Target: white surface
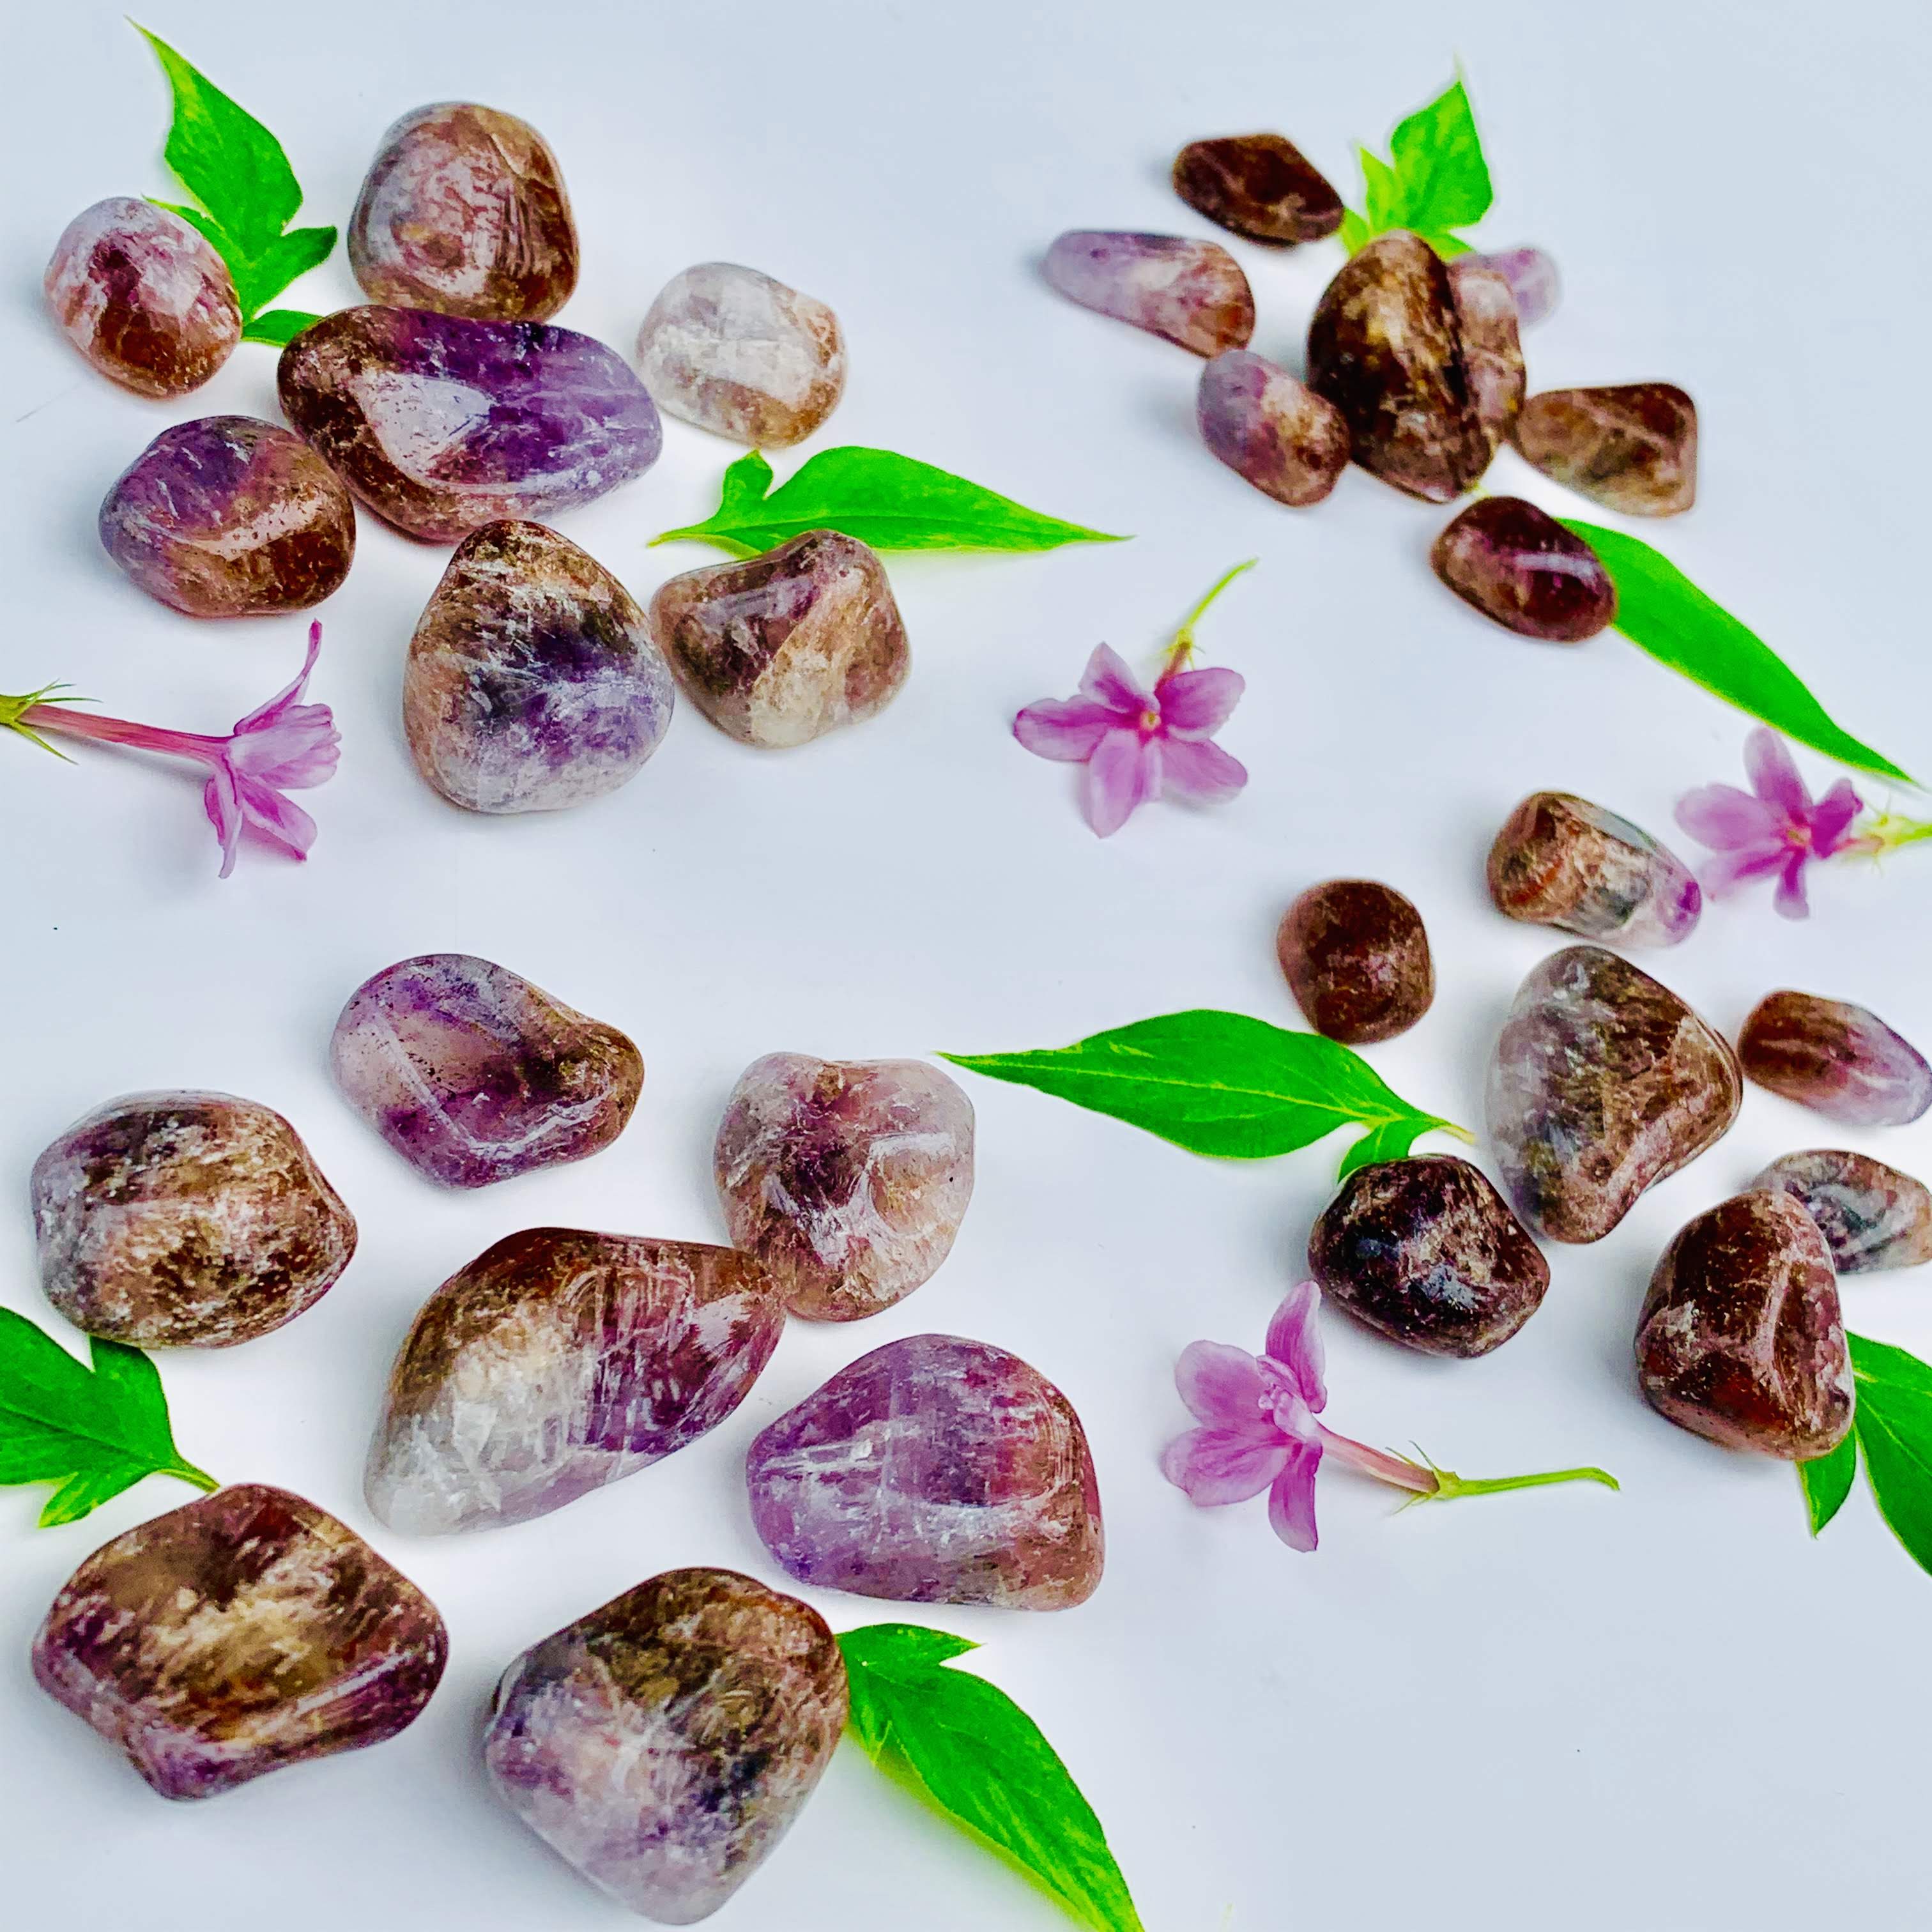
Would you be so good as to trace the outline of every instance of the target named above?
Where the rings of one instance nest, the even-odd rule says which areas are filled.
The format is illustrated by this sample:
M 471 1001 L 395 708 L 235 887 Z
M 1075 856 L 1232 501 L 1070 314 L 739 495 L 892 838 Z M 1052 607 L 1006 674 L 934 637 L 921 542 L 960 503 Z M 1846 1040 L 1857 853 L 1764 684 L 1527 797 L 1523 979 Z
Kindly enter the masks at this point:
M 894 560 L 916 669 L 882 720 L 784 755 L 739 748 L 682 707 L 654 761 L 590 809 L 512 822 L 472 820 L 415 777 L 400 740 L 402 650 L 445 554 L 364 523 L 315 684 L 345 737 L 339 778 L 313 797 L 321 839 L 302 869 L 254 852 L 225 886 L 187 775 L 110 754 L 76 769 L 0 744 L 6 830 L 0 1299 L 40 1318 L 24 1184 L 37 1150 L 109 1095 L 142 1087 L 211 1086 L 287 1112 L 362 1222 L 350 1274 L 316 1311 L 230 1354 L 170 1357 L 163 1366 L 186 1452 L 226 1478 L 289 1485 L 371 1531 L 358 1472 L 382 1376 L 421 1300 L 508 1230 L 543 1221 L 717 1239 L 710 1139 L 742 1067 L 775 1048 L 845 1056 L 1054 1044 L 1193 1004 L 1299 1023 L 1273 960 L 1272 932 L 1304 886 L 1336 873 L 1387 878 L 1428 921 L 1442 991 L 1423 1027 L 1373 1058 L 1400 1092 L 1472 1122 L 1498 1019 L 1515 985 L 1557 940 L 1496 917 L 1481 862 L 1508 809 L 1536 787 L 1574 789 L 1665 834 L 1683 788 L 1736 778 L 1746 726 L 1611 635 L 1576 651 L 1515 640 L 1466 612 L 1432 580 L 1426 545 L 1446 516 L 1353 472 L 1312 512 L 1283 511 L 1222 470 L 1190 426 L 1196 364 L 1186 354 L 1055 299 L 1036 280 L 1037 250 L 1068 226 L 1208 232 L 1165 185 L 1186 140 L 1280 127 L 1352 194 L 1350 144 L 1392 124 L 1466 65 L 1498 184 L 1498 244 L 1533 239 L 1555 252 L 1568 285 L 1558 317 L 1530 339 L 1535 386 L 1663 376 L 1683 382 L 1702 414 L 1702 502 L 1647 532 L 1713 592 L 1755 621 L 1855 731 L 1932 770 L 1922 544 L 1922 14 L 1884 3 L 1451 8 L 1253 1 L 1180 13 L 1157 4 L 971 7 L 332 1 L 314 8 L 166 1 L 146 16 L 287 143 L 309 194 L 307 219 L 341 220 L 382 130 L 426 100 L 470 97 L 532 118 L 558 150 L 585 247 L 581 291 L 561 319 L 621 347 L 670 274 L 694 260 L 755 264 L 832 304 L 851 343 L 851 382 L 829 430 L 959 470 L 1048 512 L 1138 535 L 1036 559 Z M 1388 1499 L 1345 1474 L 1322 1492 L 1324 1549 L 1298 1558 L 1270 1538 L 1261 1504 L 1197 1514 L 1162 1482 L 1156 1450 L 1182 1424 L 1168 1376 L 1188 1340 L 1256 1345 L 1324 1198 L 1340 1142 L 1276 1162 L 1221 1166 L 1018 1088 L 980 1082 L 979 1191 L 952 1260 L 915 1298 L 860 1329 L 794 1326 L 739 1414 L 674 1460 L 546 1520 L 449 1541 L 374 1539 L 433 1594 L 448 1618 L 453 1661 L 427 1717 L 399 1742 L 272 1778 L 205 1806 L 167 1808 L 33 1686 L 29 1636 L 69 1570 L 109 1535 L 188 1498 L 160 1480 L 81 1526 L 36 1532 L 41 1490 L 0 1491 L 0 1923 L 160 1932 L 344 1925 L 591 1932 L 626 1923 L 494 1805 L 476 1768 L 476 1717 L 487 1688 L 525 1644 L 659 1568 L 710 1562 L 778 1579 L 749 1529 L 739 1460 L 754 1432 L 847 1359 L 933 1328 L 998 1341 L 1066 1390 L 1100 1462 L 1111 1557 L 1096 1599 L 1060 1617 L 939 1611 L 1055 1741 L 1108 1826 L 1150 1931 L 1711 1932 L 1921 1918 L 1931 1582 L 1897 1549 L 1862 1486 L 1826 1539 L 1808 1542 L 1791 1472 L 1673 1430 L 1634 1386 L 1629 1338 L 1643 1286 L 1670 1234 L 1792 1147 L 1847 1138 L 1759 1090 L 1733 1132 L 1608 1239 L 1554 1252 L 1542 1312 L 1498 1354 L 1470 1364 L 1408 1357 L 1336 1318 L 1332 1420 L 1372 1441 L 1415 1441 L 1465 1474 L 1599 1460 L 1622 1494 L 1558 1489 L 1390 1516 Z M 6 1 L 3 690 L 70 680 L 116 712 L 220 729 L 290 674 L 303 626 L 295 620 L 219 627 L 174 616 L 118 578 L 97 547 L 93 515 L 109 480 L 166 423 L 224 410 L 273 416 L 273 352 L 246 344 L 199 394 L 148 405 L 92 374 L 40 311 L 46 252 L 78 208 L 102 195 L 166 188 L 164 92 L 150 56 L 103 0 Z M 596 1160 L 477 1194 L 422 1184 L 334 1096 L 324 1058 L 339 1004 L 368 972 L 419 950 L 469 950 L 630 1030 L 650 1067 L 634 1126 Z M 1145 812 L 1096 844 L 1071 802 L 1071 775 L 1021 752 L 1006 725 L 1021 704 L 1071 687 L 1102 638 L 1144 662 L 1199 590 L 1235 559 L 1258 554 L 1204 641 L 1250 680 L 1225 742 L 1254 781 L 1231 808 Z M 843 1754 L 787 1843 L 715 1922 L 722 1932 L 925 1932 L 1063 1922 L 978 1852 Z M 1733 1031 L 1762 992 L 1790 984 L 1858 1000 L 1932 1035 L 1932 864 L 1820 878 L 1808 926 L 1775 920 L 1762 898 L 1716 909 L 1688 944 L 1645 964 Z M 678 423 L 643 481 L 564 527 L 645 596 L 662 575 L 709 560 L 655 531 L 707 513 L 731 448 Z M 1306 318 L 1338 260 L 1234 244 L 1256 283 L 1256 347 L 1298 364 Z M 1859 1280 L 1853 1323 L 1932 1351 L 1932 1277 Z M 1849 1142 L 1921 1172 L 1932 1168 L 1932 1125 Z M 324 309 L 357 298 L 340 254 L 289 298 Z M 1497 485 L 1558 502 L 1514 457 Z M 837 1625 L 893 1607 L 824 1596 Z

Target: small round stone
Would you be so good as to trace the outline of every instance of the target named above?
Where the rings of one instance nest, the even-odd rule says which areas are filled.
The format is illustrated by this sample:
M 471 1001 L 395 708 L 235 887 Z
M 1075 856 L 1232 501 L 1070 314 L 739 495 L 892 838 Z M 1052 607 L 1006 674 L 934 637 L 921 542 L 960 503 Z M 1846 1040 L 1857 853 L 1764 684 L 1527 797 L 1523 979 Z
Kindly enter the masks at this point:
M 290 430 L 242 416 L 202 418 L 163 431 L 111 488 L 98 514 L 99 536 L 109 555 L 142 590 L 185 615 L 207 617 L 270 615 L 310 608 L 329 596 L 344 581 L 353 557 L 356 535 L 354 506 L 346 488 L 323 460 Z
M 1432 963 L 1424 922 L 1412 902 L 1391 887 L 1370 880 L 1336 880 L 1311 888 L 1297 899 L 1282 921 L 1276 940 L 1280 964 L 1298 1002 L 1316 1030 L 1337 1041 L 1358 1045 L 1385 1040 L 1409 1030 L 1428 1010 L 1435 993 Z
M 241 338 L 242 319 L 234 284 L 225 262 L 200 233 L 177 216 L 137 197 L 103 200 L 77 216 L 62 234 L 44 275 L 44 292 L 56 320 L 80 352 L 100 372 L 137 394 L 156 399 L 182 395 L 205 383 L 223 365 Z
M 1204 441 L 1212 454 L 1258 489 L 1292 508 L 1319 502 L 1330 493 L 1348 461 L 1351 442 L 1347 424 L 1336 409 L 1278 366 L 1245 350 L 1230 350 L 1211 359 L 1204 368 L 1197 394 L 1196 418 Z
M 1439 578 L 1461 598 L 1496 622 L 1522 635 L 1546 641 L 1579 643 L 1604 629 L 1616 616 L 1616 592 L 1608 572 L 1592 548 L 1536 506 L 1516 497 L 1480 499 L 1460 513 L 1438 536 L 1432 551 L 1432 563 Z
M 1744 1071 L 1756 1083 L 1848 1125 L 1868 1126 L 1908 1124 L 1932 1110 L 1932 1067 L 1916 1047 L 1877 1016 L 1859 1006 L 1797 992 L 1779 991 L 1768 995 L 1748 1018 L 1738 1044 Z
M 578 281 L 579 242 L 556 158 L 536 129 L 516 116 L 473 103 L 426 105 L 404 116 L 389 128 L 364 179 L 346 234 L 346 253 L 356 280 L 373 302 L 488 321 L 544 321 L 562 308 Z
M 32 1171 L 31 1194 L 44 1289 L 55 1306 L 87 1334 L 140 1347 L 229 1347 L 273 1332 L 314 1305 L 341 1275 L 356 1250 L 356 1222 L 284 1117 L 254 1102 L 210 1092 L 154 1092 L 112 1100 L 82 1118 L 41 1154 Z
M 1432 1155 L 1368 1164 L 1352 1172 L 1316 1223 L 1308 1246 L 1308 1270 L 1328 1295 L 1390 1339 L 1425 1353 L 1466 1358 L 1488 1353 L 1509 1339 L 1538 1308 L 1550 1283 L 1549 1265 L 1536 1244 L 1486 1176 L 1465 1160 Z
M 1802 1204 L 1823 1234 L 1839 1276 L 1919 1265 L 1932 1260 L 1932 1191 L 1913 1178 L 1870 1157 L 1845 1150 L 1814 1150 L 1786 1155 L 1768 1166 L 1751 1185 L 1789 1193 Z

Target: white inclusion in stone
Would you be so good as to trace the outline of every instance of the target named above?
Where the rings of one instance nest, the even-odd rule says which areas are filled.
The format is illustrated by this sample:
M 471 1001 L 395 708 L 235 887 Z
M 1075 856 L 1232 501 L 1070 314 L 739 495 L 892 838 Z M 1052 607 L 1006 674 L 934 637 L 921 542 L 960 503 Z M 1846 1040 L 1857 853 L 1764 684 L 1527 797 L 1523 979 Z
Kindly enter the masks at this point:
M 354 376 L 349 385 L 376 440 L 390 462 L 411 480 L 427 484 L 440 483 L 440 463 L 488 423 L 493 404 L 488 393 L 458 379 L 415 375 L 388 370 L 370 370 Z

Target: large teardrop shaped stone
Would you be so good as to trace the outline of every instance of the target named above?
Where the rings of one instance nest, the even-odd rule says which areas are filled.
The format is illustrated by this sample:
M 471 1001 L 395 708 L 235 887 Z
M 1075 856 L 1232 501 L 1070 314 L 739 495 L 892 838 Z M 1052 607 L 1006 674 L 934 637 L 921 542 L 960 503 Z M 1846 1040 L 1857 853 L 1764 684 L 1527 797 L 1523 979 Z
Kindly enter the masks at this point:
M 1531 1229 L 1564 1243 L 1590 1243 L 1610 1232 L 1647 1188 L 1686 1166 L 1727 1132 L 1742 1103 L 1742 1076 L 1736 1058 L 1724 1038 L 1668 988 L 1610 951 L 1581 944 L 1550 956 L 1524 980 L 1498 1042 L 1488 1078 L 1487 1120 L 1508 1192 Z
M 754 1256 L 706 1244 L 539 1227 L 501 1240 L 440 1287 L 419 1312 L 393 1367 L 368 1461 L 364 1486 L 370 1509 L 391 1528 L 411 1534 L 440 1534 L 528 1521 L 644 1468 L 695 1440 L 732 1414 L 768 1360 L 784 1328 L 784 1308 L 769 1271 Z
M 1307 350 L 1307 384 L 1336 406 L 1349 427 L 1354 460 L 1394 486 L 1432 502 L 1448 502 L 1475 483 L 1488 466 L 1492 449 L 1463 347 L 1463 324 L 1448 268 L 1430 245 L 1413 234 L 1396 230 L 1372 241 L 1337 272 L 1323 295 L 1310 325 Z
M 1640 1383 L 1651 1405 L 1678 1425 L 1726 1446 L 1804 1461 L 1828 1454 L 1852 1427 L 1855 1389 L 1832 1258 L 1821 1232 L 1797 1201 L 1785 1192 L 1760 1190 L 1737 1196 L 1692 1220 L 1675 1238 L 1656 1268 L 1639 1322 L 1635 1347 Z
M 356 1249 L 357 1223 L 288 1120 L 264 1105 L 214 1092 L 167 1091 L 134 1094 L 110 1102 L 85 1116 L 40 1154 L 32 1169 L 30 1191 L 44 1288 L 52 1304 L 86 1333 L 140 1347 L 230 1347 L 274 1331 L 315 1304 L 342 1274 Z
M 350 1102 L 399 1154 L 428 1178 L 452 1187 L 472 1188 L 586 1157 L 611 1143 L 628 1122 L 641 1092 L 644 1065 L 634 1044 L 620 1031 L 574 1010 L 511 970 L 476 956 L 442 952 L 406 959 L 374 976 L 350 998 L 335 1027 L 331 1054 L 337 1084 Z
M 835 1062 L 783 1052 L 754 1061 L 734 1087 L 716 1138 L 713 1168 L 732 1242 L 769 1265 L 791 1312 L 814 1320 L 854 1321 L 892 1305 L 930 1279 L 948 1255 L 973 1192 L 974 1114 L 967 1096 L 945 1072 L 918 1060 Z
M 754 1523 L 774 1557 L 790 1575 L 808 1584 L 884 1598 L 1046 1610 L 1072 1607 L 1091 1595 L 1101 1576 L 1104 1546 L 1097 1484 L 1084 1430 L 1067 1399 L 1028 1364 L 994 1345 L 930 1334 L 893 1342 L 854 1363 L 756 1438 L 746 1460 Z
M 160 1796 L 178 1801 L 208 1798 L 284 1767 L 380 1743 L 409 1726 L 430 1701 L 446 1667 L 448 1638 L 435 1606 L 350 1528 L 301 1497 L 267 1486 L 240 1484 L 142 1523 L 97 1550 L 63 1586 L 33 1643 L 32 1670 L 41 1687 L 120 1750 Z
M 503 814 L 567 808 L 608 794 L 628 782 L 655 752 L 670 722 L 675 691 L 669 668 L 650 634 L 644 613 L 616 578 L 576 544 L 538 524 L 506 520 L 474 531 L 460 544 L 413 634 L 405 668 L 403 704 L 406 736 L 419 772 L 449 802 L 478 812 Z
M 592 1883 L 633 1912 L 664 1924 L 691 1924 L 718 1910 L 769 1856 L 810 1796 L 832 1756 L 848 1715 L 848 1684 L 839 1647 L 822 1618 L 802 1602 L 730 1570 L 690 1568 L 659 1574 L 532 1646 L 511 1666 L 497 1688 L 483 1744 L 484 1765 L 499 1796 L 522 1822 Z
M 662 430 L 656 406 L 628 364 L 602 344 L 572 331 L 537 323 L 482 322 L 424 310 L 367 306 L 340 310 L 312 325 L 286 345 L 278 366 L 278 394 L 287 419 L 370 507 L 408 534 L 427 542 L 451 543 L 484 524 L 509 517 L 544 520 L 592 500 L 646 471 L 661 453 Z
M 421 107 L 401 117 L 387 130 L 363 183 L 345 236 L 349 262 L 358 283 L 373 302 L 486 320 L 543 321 L 566 302 L 578 280 L 579 243 L 556 158 L 538 130 L 515 116 L 476 104 L 452 101 Z

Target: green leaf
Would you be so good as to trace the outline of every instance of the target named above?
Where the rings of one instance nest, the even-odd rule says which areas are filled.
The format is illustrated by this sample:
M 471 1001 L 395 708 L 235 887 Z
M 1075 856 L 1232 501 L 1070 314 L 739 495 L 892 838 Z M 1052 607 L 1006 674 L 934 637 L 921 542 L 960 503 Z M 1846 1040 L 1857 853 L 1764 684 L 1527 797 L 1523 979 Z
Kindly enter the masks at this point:
M 1136 1126 L 1196 1153 L 1230 1158 L 1262 1158 L 1296 1150 L 1352 1123 L 1371 1128 L 1370 1152 L 1359 1142 L 1345 1158 L 1344 1172 L 1364 1159 L 1399 1157 L 1419 1134 L 1435 1129 L 1470 1141 L 1466 1130 L 1412 1107 L 1394 1094 L 1358 1054 L 1319 1034 L 1287 1031 L 1261 1020 L 1232 1012 L 1198 1010 L 1156 1018 L 1097 1034 L 1064 1048 L 1004 1054 L 939 1056 L 974 1072 L 1037 1089 Z
M 1465 86 L 1460 77 L 1442 95 L 1396 125 L 1390 142 L 1394 176 L 1400 181 L 1403 224 L 1421 233 L 1466 226 L 1478 221 L 1488 212 L 1493 198 L 1492 183 Z
M 167 1474 L 208 1490 L 218 1486 L 214 1478 L 184 1460 L 175 1444 L 158 1372 L 148 1358 L 136 1350 L 96 1338 L 91 1341 L 92 1372 L 32 1322 L 12 1311 L 0 1310 L 0 1485 L 52 1481 L 60 1485 L 41 1513 L 43 1527 L 75 1520 L 150 1474 Z
M 836 530 L 883 550 L 1039 551 L 1077 542 L 1114 542 L 1124 539 L 1038 513 L 960 477 L 893 452 L 856 446 L 821 451 L 774 490 L 770 465 L 756 451 L 734 464 L 725 472 L 719 509 L 705 522 L 662 532 L 654 544 L 682 538 L 709 542 L 740 556 L 760 554 L 813 530 Z
M 317 315 L 300 310 L 278 309 L 258 314 L 243 331 L 244 339 L 284 346 L 292 338 L 323 318 Z
M 1837 725 L 1794 672 L 1750 629 L 1701 590 L 1661 554 L 1636 537 L 1576 520 L 1562 518 L 1563 526 L 1592 545 L 1609 572 L 1617 592 L 1616 628 L 1660 662 L 1784 734 L 1846 765 L 1914 784 L 1904 770 Z
M 256 330 L 260 310 L 295 278 L 328 256 L 338 236 L 333 227 L 311 227 L 284 232 L 300 208 L 303 196 L 284 152 L 274 136 L 166 44 L 137 26 L 154 49 L 170 84 L 175 114 L 164 151 L 164 160 L 200 207 L 157 202 L 193 223 L 221 256 L 232 274 L 250 339 L 277 340 Z
M 1402 186 L 1394 170 L 1364 147 L 1358 149 L 1364 180 L 1366 218 L 1370 234 L 1378 234 L 1406 225 Z
M 1854 1334 L 1847 1336 L 1856 1384 L 1856 1432 L 1874 1500 L 1888 1525 L 1920 1567 L 1932 1572 L 1932 1367 L 1904 1350 Z
M 1834 1450 L 1823 1456 L 1799 1462 L 1797 1466 L 1808 1508 L 1811 1533 L 1814 1538 L 1831 1522 L 1845 1501 L 1854 1482 L 1857 1466 L 1857 1441 L 1855 1430 Z
M 1037 1726 L 994 1684 L 944 1664 L 976 1646 L 946 1634 L 903 1624 L 880 1624 L 849 1632 L 839 1637 L 850 1688 L 850 1734 L 873 1761 L 1003 1857 L 1093 1932 L 1142 1932 L 1142 1922 L 1096 1816 Z
M 1352 256 L 1365 246 L 1372 236 L 1365 217 L 1346 208 L 1339 234 L 1342 244 Z

